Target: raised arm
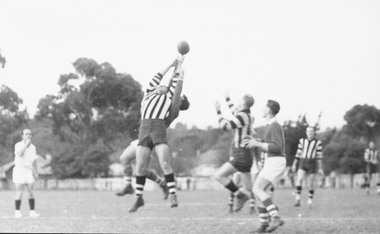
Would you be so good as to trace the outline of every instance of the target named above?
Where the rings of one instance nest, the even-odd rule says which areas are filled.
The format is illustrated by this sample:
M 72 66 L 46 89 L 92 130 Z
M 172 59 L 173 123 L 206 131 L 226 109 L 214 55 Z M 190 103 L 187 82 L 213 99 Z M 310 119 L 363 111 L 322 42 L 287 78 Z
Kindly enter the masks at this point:
M 177 66 L 177 70 L 176 68 L 173 77 L 174 80 L 174 77 L 178 76 L 178 78 L 176 82 L 176 86 L 174 90 L 174 94 L 173 94 L 171 106 L 170 108 L 168 117 L 165 120 L 166 126 L 169 127 L 172 122 L 177 118 L 179 114 L 180 98 L 182 90 L 183 85 L 184 73 L 184 69 L 183 71 L 182 67 L 178 68 Z M 178 65 L 179 66 L 181 66 L 181 64 L 180 62 Z M 171 83 L 173 82 L 172 80 Z
M 232 101 L 229 96 L 229 90 L 225 90 L 227 91 L 224 91 L 223 95 L 231 112 L 233 114 L 235 114 L 237 109 Z
M 177 60 L 176 58 L 173 62 L 164 68 L 163 68 L 161 72 L 157 73 L 152 79 L 149 84 L 148 88 L 146 89 L 146 93 L 148 93 L 154 91 L 160 83 L 163 77 L 170 69 L 172 67 L 176 66 L 177 62 Z

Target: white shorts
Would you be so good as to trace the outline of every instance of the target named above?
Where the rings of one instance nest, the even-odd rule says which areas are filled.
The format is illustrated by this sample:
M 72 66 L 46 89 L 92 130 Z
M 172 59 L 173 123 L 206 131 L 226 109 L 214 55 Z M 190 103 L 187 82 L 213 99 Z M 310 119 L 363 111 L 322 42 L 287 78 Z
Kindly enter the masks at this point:
M 274 157 L 267 157 L 265 160 L 264 165 L 262 169 L 259 173 L 259 177 L 260 176 L 270 181 L 270 182 L 274 182 L 276 178 L 277 178 L 282 175 L 282 174 L 285 170 L 286 166 L 286 158 L 284 157 L 276 156 Z
M 13 182 L 17 184 L 31 184 L 35 182 L 35 180 L 33 174 L 32 169 L 31 169 L 24 167 L 19 167 L 15 166 L 13 169 Z

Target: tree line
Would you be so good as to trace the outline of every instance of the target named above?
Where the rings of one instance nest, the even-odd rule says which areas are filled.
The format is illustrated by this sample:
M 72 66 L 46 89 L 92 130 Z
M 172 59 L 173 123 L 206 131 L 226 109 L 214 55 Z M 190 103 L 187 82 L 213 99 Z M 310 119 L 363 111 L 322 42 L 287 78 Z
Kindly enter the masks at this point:
M 14 160 L 13 149 L 15 143 L 20 140 L 20 133 L 23 128 L 28 127 L 33 131 L 33 140 L 37 147 L 38 153 L 42 156 L 48 154 L 52 155 L 51 165 L 54 175 L 58 178 L 78 178 L 105 177 L 109 176 L 109 164 L 118 161 L 118 156 L 129 143 L 137 137 L 140 117 L 140 102 L 143 96 L 142 86 L 129 74 L 118 73 L 112 65 L 106 62 L 99 64 L 95 60 L 87 58 L 78 58 L 73 64 L 73 72 L 60 75 L 57 82 L 60 88 L 57 94 L 44 96 L 39 101 L 36 114 L 31 119 L 26 111 L 20 108 L 23 102 L 16 92 L 5 85 L 0 87 L 0 165 Z M 363 154 L 369 140 L 378 141 L 380 133 L 380 110 L 375 107 L 366 104 L 353 106 L 344 116 L 346 123 L 341 129 L 327 129 L 318 133 L 318 138 L 322 141 L 324 148 L 323 164 L 327 174 L 333 171 L 352 174 L 363 172 L 364 168 Z M 217 167 L 228 160 L 232 134 L 216 128 L 210 127 L 203 129 L 188 126 L 182 123 L 178 123 L 168 129 L 168 138 L 172 156 L 172 163 L 175 171 L 180 175 L 191 175 L 194 169 L 201 163 L 204 157 L 210 157 L 209 163 Z M 298 140 L 305 135 L 307 124 L 306 116 L 301 116 L 296 120 L 286 121 L 283 126 L 285 134 L 287 159 L 288 165 L 292 164 L 298 144 Z M 160 172 L 157 160 L 152 160 L 151 167 Z M 258 127 L 257 132 L 262 132 L 263 128 Z

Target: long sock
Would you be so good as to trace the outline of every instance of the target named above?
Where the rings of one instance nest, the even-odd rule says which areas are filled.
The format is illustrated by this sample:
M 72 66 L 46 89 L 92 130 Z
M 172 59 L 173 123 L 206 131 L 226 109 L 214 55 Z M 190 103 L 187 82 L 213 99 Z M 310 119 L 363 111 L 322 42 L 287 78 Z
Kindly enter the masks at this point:
M 302 191 L 302 186 L 296 186 L 296 200 L 300 200 L 300 196 Z
M 176 186 L 175 182 L 174 175 L 173 173 L 165 175 L 164 175 L 167 185 L 167 186 L 169 190 L 169 194 L 174 195 L 172 194 L 176 194 Z
M 250 195 L 251 193 L 250 198 L 250 205 L 248 206 L 252 207 L 250 208 L 255 207 L 255 197 L 253 193 L 251 191 Z
M 152 171 L 148 170 L 146 177 L 147 178 L 157 183 L 158 184 L 159 184 L 163 183 L 163 179 L 161 178 L 156 174 Z
M 233 206 L 234 198 L 234 193 L 231 192 L 229 198 L 228 206 L 229 204 L 229 206 Z
M 230 181 L 225 187 L 231 191 L 233 193 L 237 192 L 239 189 L 234 183 L 231 179 Z
M 278 211 L 277 207 L 273 204 L 272 200 L 270 197 L 268 198 L 267 199 L 263 201 L 263 205 L 264 205 L 269 214 L 272 218 L 279 217 Z
M 132 182 L 132 177 L 130 176 L 125 176 L 123 179 L 124 184 L 127 186 L 131 184 Z
M 258 207 L 259 219 L 261 225 L 264 226 L 268 226 L 269 222 L 269 215 L 267 210 L 265 209 L 267 208 L 262 207 Z
M 21 200 L 15 200 L 15 208 L 16 210 L 20 210 L 21 204 Z
M 29 201 L 30 210 L 34 210 L 35 208 L 35 199 L 33 198 L 29 198 L 28 202 Z
M 275 188 L 272 184 L 270 188 L 270 193 L 269 193 L 272 198 Z
M 142 197 L 145 184 L 146 178 L 146 176 L 136 176 L 136 196 L 141 197 Z
M 312 200 L 314 195 L 314 191 L 312 188 L 311 190 L 310 188 L 308 197 L 311 201 Z

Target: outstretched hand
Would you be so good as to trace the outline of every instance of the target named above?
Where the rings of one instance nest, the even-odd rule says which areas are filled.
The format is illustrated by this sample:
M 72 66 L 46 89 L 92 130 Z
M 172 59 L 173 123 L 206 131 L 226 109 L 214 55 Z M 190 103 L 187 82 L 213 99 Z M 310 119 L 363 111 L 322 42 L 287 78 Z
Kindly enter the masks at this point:
M 230 89 L 225 89 L 227 90 L 223 91 L 222 95 L 224 96 L 222 97 L 228 98 L 230 94 Z
M 215 100 L 217 101 L 214 101 L 214 105 L 217 111 L 221 111 L 219 110 L 221 109 L 219 101 Z

